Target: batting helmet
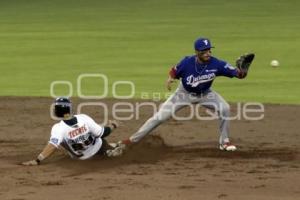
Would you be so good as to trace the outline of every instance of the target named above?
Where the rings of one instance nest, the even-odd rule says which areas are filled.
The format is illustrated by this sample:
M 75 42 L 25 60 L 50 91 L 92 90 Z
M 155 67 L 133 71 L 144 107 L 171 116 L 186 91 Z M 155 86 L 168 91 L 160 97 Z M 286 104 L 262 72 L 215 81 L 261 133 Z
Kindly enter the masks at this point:
M 71 102 L 69 99 L 70 98 L 64 97 L 58 97 L 58 99 L 57 97 L 55 101 L 54 112 L 55 116 L 59 118 L 63 118 L 65 114 L 71 114 L 72 107 L 72 103 Z

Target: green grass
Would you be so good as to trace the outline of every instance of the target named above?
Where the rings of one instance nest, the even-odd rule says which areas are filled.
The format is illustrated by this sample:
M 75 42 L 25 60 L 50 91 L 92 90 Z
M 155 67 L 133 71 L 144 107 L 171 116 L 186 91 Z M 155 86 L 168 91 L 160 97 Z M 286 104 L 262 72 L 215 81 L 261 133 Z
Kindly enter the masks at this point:
M 0 4 L 0 67 L 1 71 L 0 86 L 0 96 L 50 96 L 50 86 L 52 81 L 63 80 L 72 82 L 74 91 L 73 95 L 77 97 L 77 79 L 80 74 L 87 73 L 101 73 L 108 76 L 110 97 L 113 83 L 120 80 L 131 81 L 135 84 L 135 98 L 140 98 L 142 93 L 165 93 L 164 83 L 170 66 L 177 63 L 183 56 L 193 54 L 193 41 L 200 36 L 210 37 L 215 47 L 213 52 L 215 56 L 233 63 L 235 59 L 242 53 L 251 51 L 255 52 L 257 56 L 247 79 L 243 80 L 220 78 L 216 80 L 213 88 L 229 101 L 255 101 L 277 103 L 300 104 L 300 62 L 298 58 L 300 51 L 300 2 L 296 0 L 254 0 L 250 1 L 230 0 L 212 0 L 208 1 L 200 0 L 123 0 L 25 0 L 2 0 Z M 97 79 L 85 79 L 82 86 L 84 95 L 96 95 L 102 93 L 102 82 Z M 57 86 L 55 92 L 59 95 L 67 94 L 67 86 Z M 274 69 L 269 64 L 272 59 L 280 60 L 281 66 Z M 128 86 L 120 86 L 117 94 L 129 94 Z

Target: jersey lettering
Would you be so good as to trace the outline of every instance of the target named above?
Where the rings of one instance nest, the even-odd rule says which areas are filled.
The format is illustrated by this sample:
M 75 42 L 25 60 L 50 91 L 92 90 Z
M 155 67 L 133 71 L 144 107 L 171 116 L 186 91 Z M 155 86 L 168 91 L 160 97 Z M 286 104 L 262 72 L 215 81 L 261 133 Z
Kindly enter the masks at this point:
M 71 131 L 68 133 L 70 139 L 71 137 L 71 139 L 86 132 L 87 130 L 86 126 L 85 125 L 83 126 Z
M 98 152 L 102 145 L 102 141 L 101 137 L 103 133 L 104 128 L 99 125 L 92 119 L 88 116 L 83 114 L 75 115 L 77 119 L 78 123 L 77 122 L 78 127 L 72 127 L 68 125 L 63 121 L 61 121 L 53 126 L 51 133 L 50 141 L 48 141 L 57 147 L 60 146 L 67 150 L 72 158 L 77 158 L 83 160 L 91 157 Z
M 216 77 L 214 73 L 209 73 L 211 74 L 207 74 L 195 77 L 192 75 L 188 76 L 187 79 L 187 85 L 191 85 L 191 87 L 196 87 L 200 84 L 206 82 L 211 81 Z
M 193 93 L 199 94 L 204 93 L 209 90 L 214 80 L 217 76 L 221 76 L 234 77 L 237 73 L 236 69 L 226 62 L 218 59 L 212 56 L 209 61 L 205 63 L 199 63 L 195 55 L 186 57 L 177 65 L 176 74 L 175 74 L 178 79 L 182 78 L 181 79 L 182 84 L 186 91 Z
M 72 140 L 69 140 L 68 142 L 70 146 L 75 150 L 73 151 L 79 151 L 87 149 L 89 145 L 93 144 L 95 140 L 95 138 L 89 133 L 87 134 L 78 136 L 78 137 Z

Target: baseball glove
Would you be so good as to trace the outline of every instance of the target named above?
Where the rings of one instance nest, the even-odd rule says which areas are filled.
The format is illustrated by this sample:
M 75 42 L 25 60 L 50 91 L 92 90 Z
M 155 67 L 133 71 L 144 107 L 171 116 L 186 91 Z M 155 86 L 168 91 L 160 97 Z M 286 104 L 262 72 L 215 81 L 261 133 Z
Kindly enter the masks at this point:
M 249 70 L 249 68 L 255 56 L 255 54 L 253 53 L 249 53 L 245 54 L 239 57 L 236 61 L 236 66 L 239 70 L 239 78 L 244 78 L 246 77 Z

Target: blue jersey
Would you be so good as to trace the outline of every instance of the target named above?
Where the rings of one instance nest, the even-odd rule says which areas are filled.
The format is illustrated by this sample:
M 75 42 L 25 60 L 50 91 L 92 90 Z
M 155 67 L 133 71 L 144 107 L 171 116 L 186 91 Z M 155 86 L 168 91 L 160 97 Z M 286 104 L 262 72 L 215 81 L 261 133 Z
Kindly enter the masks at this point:
M 237 70 L 226 62 L 218 59 L 212 56 L 207 63 L 201 63 L 201 64 L 196 61 L 196 55 L 186 57 L 182 60 L 180 62 L 176 67 L 176 78 L 180 79 L 184 87 L 187 91 L 191 93 L 200 94 L 206 92 L 211 86 L 214 80 L 217 76 L 236 77 L 237 75 Z

